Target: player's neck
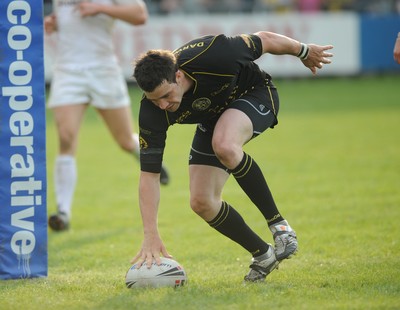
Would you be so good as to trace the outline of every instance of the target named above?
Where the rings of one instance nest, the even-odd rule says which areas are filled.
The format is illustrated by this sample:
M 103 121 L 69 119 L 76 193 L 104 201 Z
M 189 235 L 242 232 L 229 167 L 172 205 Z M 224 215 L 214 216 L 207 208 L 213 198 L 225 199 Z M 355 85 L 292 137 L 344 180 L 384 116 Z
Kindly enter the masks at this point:
M 182 88 L 184 93 L 188 92 L 193 86 L 194 83 L 192 79 L 185 74 L 183 73 L 181 81 L 181 86 Z

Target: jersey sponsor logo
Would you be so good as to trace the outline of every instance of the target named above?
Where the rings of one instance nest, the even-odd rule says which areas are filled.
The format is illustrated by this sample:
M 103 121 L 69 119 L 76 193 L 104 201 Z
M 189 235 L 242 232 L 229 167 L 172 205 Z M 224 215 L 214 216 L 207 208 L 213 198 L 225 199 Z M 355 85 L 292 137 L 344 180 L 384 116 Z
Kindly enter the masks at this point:
M 188 117 L 192 114 L 190 111 L 186 111 L 184 112 L 176 119 L 176 123 L 181 123 Z
M 225 109 L 226 111 L 226 108 L 228 104 L 226 103 L 223 105 L 218 105 L 208 110 L 207 112 L 212 113 L 216 115 L 217 115 L 221 114 Z
M 179 53 L 185 50 L 196 48 L 200 48 L 204 47 L 204 42 L 199 42 L 190 44 L 187 45 L 182 47 L 177 50 L 176 49 L 174 53 Z
M 151 135 L 152 132 L 149 130 L 144 129 L 140 127 L 139 130 L 140 133 L 142 134 Z
M 218 90 L 211 93 L 211 96 L 215 96 L 222 92 L 228 88 L 229 88 L 230 84 L 228 83 L 225 84 Z
M 197 111 L 203 111 L 207 109 L 211 104 L 211 100 L 209 98 L 203 97 L 201 98 L 199 98 L 192 102 L 192 108 Z

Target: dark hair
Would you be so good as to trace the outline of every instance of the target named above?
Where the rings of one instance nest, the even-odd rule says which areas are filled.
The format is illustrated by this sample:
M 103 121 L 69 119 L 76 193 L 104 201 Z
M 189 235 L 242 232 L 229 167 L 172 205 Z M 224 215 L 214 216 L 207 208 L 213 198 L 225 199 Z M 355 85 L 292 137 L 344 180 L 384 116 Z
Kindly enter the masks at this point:
M 176 83 L 176 78 L 175 74 L 178 70 L 178 66 L 177 61 L 175 55 L 171 51 L 165 50 L 150 50 L 139 57 L 135 62 L 134 74 L 133 75 L 137 82 L 139 86 L 142 90 L 147 92 L 151 92 L 157 87 L 162 84 L 165 80 L 170 83 Z

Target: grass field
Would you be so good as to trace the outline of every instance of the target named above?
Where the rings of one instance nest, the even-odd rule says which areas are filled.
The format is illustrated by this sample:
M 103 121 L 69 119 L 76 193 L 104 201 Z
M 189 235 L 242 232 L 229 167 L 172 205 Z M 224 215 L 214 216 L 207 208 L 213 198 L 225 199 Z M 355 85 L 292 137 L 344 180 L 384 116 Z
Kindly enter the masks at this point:
M 246 150 L 256 159 L 264 172 L 283 216 L 287 218 L 298 234 L 300 250 L 295 258 L 284 262 L 261 284 L 243 284 L 242 280 L 248 269 L 250 257 L 242 248 L 219 235 L 189 209 L 187 160 L 193 129 L 190 125 L 171 127 L 165 157 L 172 176 L 172 184 L 162 188 L 162 199 L 159 215 L 159 228 L 168 250 L 186 269 L 189 279 L 188 286 L 175 290 L 171 288 L 130 290 L 125 287 L 124 278 L 130 260 L 141 247 L 142 229 L 137 200 L 138 164 L 115 145 L 97 115 L 90 111 L 82 128 L 78 155 L 79 179 L 74 204 L 72 228 L 66 233 L 49 233 L 49 276 L 43 279 L 0 281 L 0 309 L 322 309 L 400 309 L 400 76 L 377 76 L 358 78 L 292 80 L 276 80 L 281 98 L 279 125 L 246 146 Z M 272 239 L 260 214 L 239 189 L 234 180 L 229 179 L 223 197 L 240 211 L 249 225 L 268 241 Z M 54 127 L 49 114 L 48 127 L 48 212 L 55 212 L 52 178 L 53 164 L 57 146 Z M 132 87 L 135 115 L 139 93 Z

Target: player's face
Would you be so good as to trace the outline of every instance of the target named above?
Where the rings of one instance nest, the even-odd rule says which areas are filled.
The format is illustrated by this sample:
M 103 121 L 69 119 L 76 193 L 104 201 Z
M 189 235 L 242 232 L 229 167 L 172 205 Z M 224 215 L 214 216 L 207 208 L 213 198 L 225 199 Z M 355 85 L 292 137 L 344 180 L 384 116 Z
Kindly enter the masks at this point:
M 168 83 L 165 79 L 162 84 L 157 87 L 151 92 L 145 92 L 146 98 L 153 102 L 156 106 L 163 110 L 170 112 L 174 112 L 178 109 L 180 105 L 182 100 L 183 94 L 182 88 L 180 87 L 179 83 Z

